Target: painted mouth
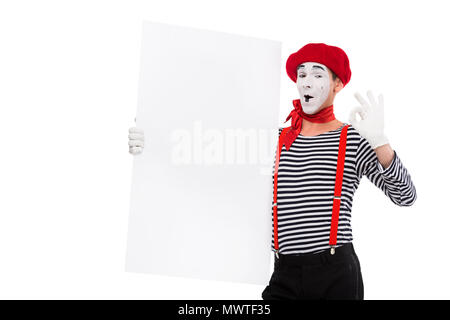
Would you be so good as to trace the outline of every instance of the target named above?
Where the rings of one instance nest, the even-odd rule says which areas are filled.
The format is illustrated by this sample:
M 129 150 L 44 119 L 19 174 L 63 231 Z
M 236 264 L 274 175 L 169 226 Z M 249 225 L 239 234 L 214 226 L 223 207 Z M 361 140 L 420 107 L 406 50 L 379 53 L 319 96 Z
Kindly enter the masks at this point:
M 310 98 L 311 99 L 315 97 L 308 95 L 304 95 L 305 101 L 305 102 L 309 102 Z

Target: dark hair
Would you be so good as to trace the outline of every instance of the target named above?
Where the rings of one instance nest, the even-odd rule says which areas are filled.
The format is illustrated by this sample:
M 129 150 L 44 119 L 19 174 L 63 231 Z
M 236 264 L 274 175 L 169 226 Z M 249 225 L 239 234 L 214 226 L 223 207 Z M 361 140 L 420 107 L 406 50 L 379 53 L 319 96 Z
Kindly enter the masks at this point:
M 329 69 L 332 75 L 333 82 L 334 81 L 337 79 L 337 75 L 330 69 Z

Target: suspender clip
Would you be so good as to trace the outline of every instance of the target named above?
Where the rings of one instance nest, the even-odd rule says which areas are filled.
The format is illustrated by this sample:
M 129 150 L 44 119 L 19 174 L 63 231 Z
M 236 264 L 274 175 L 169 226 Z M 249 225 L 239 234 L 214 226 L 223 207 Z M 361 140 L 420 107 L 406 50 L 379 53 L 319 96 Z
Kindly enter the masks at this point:
M 275 250 L 275 255 L 278 260 L 279 258 L 279 250 Z
M 333 255 L 335 254 L 335 247 L 337 246 L 333 245 L 332 245 L 330 250 L 330 254 Z

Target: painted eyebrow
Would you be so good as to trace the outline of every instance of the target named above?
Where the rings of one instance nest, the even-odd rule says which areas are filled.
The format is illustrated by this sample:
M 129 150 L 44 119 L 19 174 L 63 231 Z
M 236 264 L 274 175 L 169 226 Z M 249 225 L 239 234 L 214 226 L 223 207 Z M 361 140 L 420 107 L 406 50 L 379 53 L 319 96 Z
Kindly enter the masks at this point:
M 324 71 L 326 70 L 322 67 L 317 65 L 313 65 L 312 69 L 313 68 L 319 68 L 323 70 Z M 297 72 L 300 68 L 302 68 L 306 67 L 302 64 L 297 68 Z

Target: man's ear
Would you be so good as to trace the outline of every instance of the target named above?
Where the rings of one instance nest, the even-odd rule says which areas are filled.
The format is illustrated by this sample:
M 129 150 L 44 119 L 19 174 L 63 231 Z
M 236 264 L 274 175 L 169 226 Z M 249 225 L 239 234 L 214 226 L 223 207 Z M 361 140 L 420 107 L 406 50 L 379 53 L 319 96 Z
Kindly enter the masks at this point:
M 342 90 L 344 86 L 343 85 L 342 80 L 341 82 L 340 78 L 336 78 L 336 80 L 334 86 L 334 92 L 337 93 L 341 90 Z

